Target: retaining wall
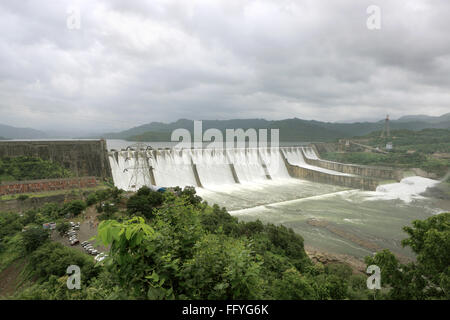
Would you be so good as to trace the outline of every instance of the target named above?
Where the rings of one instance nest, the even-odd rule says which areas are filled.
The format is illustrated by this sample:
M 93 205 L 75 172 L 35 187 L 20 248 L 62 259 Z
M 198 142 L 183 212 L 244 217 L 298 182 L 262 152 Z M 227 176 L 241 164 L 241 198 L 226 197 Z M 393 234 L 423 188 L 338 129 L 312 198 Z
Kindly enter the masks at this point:
M 97 186 L 97 181 L 95 177 L 83 177 L 81 178 L 59 179 L 50 179 L 38 180 L 24 181 L 4 182 L 0 184 L 0 195 L 7 195 L 25 193 L 50 191 L 93 187 Z

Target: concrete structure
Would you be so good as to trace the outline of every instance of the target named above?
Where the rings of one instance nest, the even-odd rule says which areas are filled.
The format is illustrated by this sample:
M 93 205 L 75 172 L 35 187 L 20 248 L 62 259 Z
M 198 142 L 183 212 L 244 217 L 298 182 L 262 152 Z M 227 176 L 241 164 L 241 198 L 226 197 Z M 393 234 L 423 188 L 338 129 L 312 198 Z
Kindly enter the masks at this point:
M 400 181 L 403 176 L 401 171 L 390 168 L 377 167 L 371 166 L 356 165 L 352 164 L 346 164 L 319 159 L 309 159 L 305 156 L 305 161 L 309 164 L 318 167 L 331 170 L 349 174 L 352 174 L 365 177 L 372 177 L 380 179 L 389 180 L 393 180 Z
M 296 178 L 303 179 L 315 182 L 338 185 L 351 188 L 374 191 L 380 183 L 380 180 L 375 178 L 369 177 L 356 176 L 334 175 L 298 166 L 290 164 L 284 156 L 281 156 L 284 162 L 291 177 Z
M 26 181 L 4 182 L 0 184 L 0 196 L 5 195 L 25 193 L 36 192 L 50 191 L 93 187 L 97 186 L 97 181 L 95 177 L 84 177 L 80 178 L 54 179 L 50 179 L 36 180 Z
M 79 176 L 93 176 L 105 178 L 111 176 L 111 172 L 108 159 L 106 141 L 104 140 L 66 140 L 46 141 L 0 141 L 0 158 L 26 156 L 37 157 L 57 163 L 63 167 L 70 170 Z

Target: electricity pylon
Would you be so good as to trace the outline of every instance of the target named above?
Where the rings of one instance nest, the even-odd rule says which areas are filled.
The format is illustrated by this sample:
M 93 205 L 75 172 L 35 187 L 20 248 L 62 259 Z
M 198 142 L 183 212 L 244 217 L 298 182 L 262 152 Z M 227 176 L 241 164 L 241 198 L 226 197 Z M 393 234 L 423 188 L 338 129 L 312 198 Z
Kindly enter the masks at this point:
M 143 143 L 139 142 L 127 147 L 127 150 L 135 151 L 134 164 L 130 167 L 125 169 L 124 171 L 132 170 L 132 174 L 129 183 L 128 189 L 136 191 L 138 188 L 138 180 L 142 181 L 143 185 L 148 186 L 152 185 L 152 181 L 150 171 L 151 169 L 149 163 L 149 156 L 147 155 L 147 151 L 153 149 Z M 125 160 L 125 162 L 131 161 L 131 158 L 127 157 Z

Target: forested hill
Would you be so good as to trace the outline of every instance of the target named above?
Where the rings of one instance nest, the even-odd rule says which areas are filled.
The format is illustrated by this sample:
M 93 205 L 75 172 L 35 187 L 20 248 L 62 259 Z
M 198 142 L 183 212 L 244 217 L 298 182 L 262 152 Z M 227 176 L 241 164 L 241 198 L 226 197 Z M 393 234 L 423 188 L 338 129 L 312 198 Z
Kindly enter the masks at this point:
M 0 136 L 0 140 L 13 139 L 34 139 L 45 138 L 48 136 L 42 131 L 41 131 L 29 128 L 20 128 L 2 124 L 0 124 Z
M 250 128 L 259 129 L 280 129 L 280 141 L 330 141 L 335 139 L 365 135 L 371 132 L 381 130 L 384 125 L 384 119 L 376 122 L 339 123 L 323 122 L 312 120 L 305 120 L 294 118 L 290 119 L 270 121 L 262 119 L 243 119 L 221 120 L 203 120 L 202 125 L 204 131 L 210 128 L 216 128 L 225 133 L 225 129 L 235 129 L 239 128 L 246 129 Z M 103 137 L 113 139 L 122 139 L 148 141 L 170 141 L 170 137 L 173 130 L 180 128 L 184 128 L 193 133 L 193 120 L 181 119 L 175 122 L 169 123 L 154 122 L 129 129 L 121 132 L 105 134 Z M 447 114 L 440 117 L 429 117 L 433 119 L 416 120 L 415 116 L 410 116 L 412 121 L 406 121 L 403 119 L 390 121 L 390 126 L 391 130 L 400 129 L 405 129 L 417 131 L 427 128 L 450 129 L 450 120 Z

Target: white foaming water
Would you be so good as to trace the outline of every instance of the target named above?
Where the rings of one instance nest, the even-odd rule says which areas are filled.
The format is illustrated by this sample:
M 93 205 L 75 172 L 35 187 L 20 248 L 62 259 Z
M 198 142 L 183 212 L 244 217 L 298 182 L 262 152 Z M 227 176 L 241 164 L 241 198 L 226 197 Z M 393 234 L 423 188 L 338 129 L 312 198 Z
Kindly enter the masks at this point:
M 152 166 L 156 185 L 170 187 L 178 186 L 182 187 L 189 186 L 197 186 L 190 159 L 188 154 L 179 150 L 163 150 L 155 152 L 155 158 L 151 158 L 150 162 Z
M 191 150 L 191 154 L 193 162 L 196 166 L 197 170 L 201 183 L 205 187 L 210 187 L 218 185 L 234 184 L 236 183 L 232 174 L 231 169 L 224 150 L 210 149 L 199 149 L 195 150 Z
M 144 157 L 137 156 L 136 151 L 121 151 L 116 154 L 109 156 L 110 165 L 111 165 L 112 174 L 115 186 L 121 189 L 127 190 L 139 188 L 149 183 L 145 181 L 145 177 L 139 174 L 134 175 L 135 167 L 141 167 L 146 166 L 146 158 Z
M 259 158 L 258 151 L 257 149 L 240 149 L 236 150 L 227 150 L 228 159 L 233 165 L 235 169 L 238 179 L 240 183 L 249 183 L 263 181 L 267 180 L 266 174 Z
M 279 148 L 264 148 L 259 150 L 261 158 L 267 169 L 269 174 L 273 180 L 281 180 L 292 179 L 289 174 L 283 160 Z
M 417 176 L 413 176 L 402 179 L 399 183 L 386 184 L 378 186 L 376 190 L 377 191 L 367 192 L 364 193 L 369 197 L 365 200 L 393 200 L 398 199 L 403 201 L 409 203 L 416 199 L 423 199 L 423 197 L 419 195 L 424 192 L 428 187 L 431 187 L 439 183 L 439 181 L 421 177 Z
M 302 147 L 302 149 L 304 152 L 305 156 L 309 159 L 317 160 L 319 159 L 313 148 L 309 147 Z
M 286 147 L 288 148 L 283 148 L 282 151 L 287 160 L 290 164 L 298 166 L 304 168 L 332 175 L 349 176 L 353 176 L 353 175 L 336 171 L 310 165 L 305 162 L 302 152 L 300 147 Z

